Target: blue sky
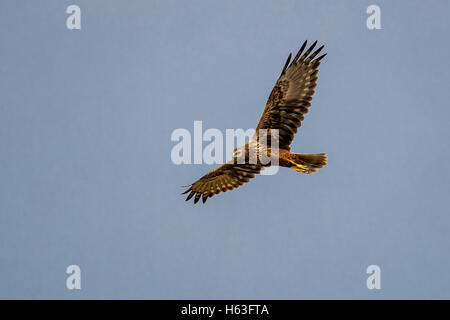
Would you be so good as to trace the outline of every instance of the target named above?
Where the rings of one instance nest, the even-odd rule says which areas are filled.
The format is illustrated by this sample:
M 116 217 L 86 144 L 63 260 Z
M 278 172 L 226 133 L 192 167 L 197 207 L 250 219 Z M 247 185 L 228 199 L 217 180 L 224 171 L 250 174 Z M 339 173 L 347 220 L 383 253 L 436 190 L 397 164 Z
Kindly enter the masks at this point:
M 366 9 L 372 1 L 49 1 L 41 2 L 2 1 L 0 5 L 0 92 L 0 298 L 118 299 L 311 299 L 450 298 L 450 199 L 448 195 L 450 177 L 449 146 L 449 2 L 380 1 L 382 30 L 367 30 Z M 309 153 L 328 152 L 329 165 L 310 177 L 285 168 L 276 175 L 257 177 L 239 190 L 217 196 L 200 206 L 184 202 L 181 189 L 214 167 L 206 165 L 174 165 L 170 160 L 172 130 L 179 128 L 193 129 L 194 120 L 202 120 L 204 128 L 254 128 L 289 52 L 297 50 L 304 40 L 319 40 L 328 54 L 321 64 L 317 89 L 311 108 L 292 146 L 293 152 Z M 81 266 L 82 290 L 66 290 L 66 267 L 72 264 Z M 80 5 L 82 15 L 81 30 L 66 29 L 66 7 L 72 4 Z M 380 265 L 382 290 L 366 289 L 366 267 L 373 264 Z

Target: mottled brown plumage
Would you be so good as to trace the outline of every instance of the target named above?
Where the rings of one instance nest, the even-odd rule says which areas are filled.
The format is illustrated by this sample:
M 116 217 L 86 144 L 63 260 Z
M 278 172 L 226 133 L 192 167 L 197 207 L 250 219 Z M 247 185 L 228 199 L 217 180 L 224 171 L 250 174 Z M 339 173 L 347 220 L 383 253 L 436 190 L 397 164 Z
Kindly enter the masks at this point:
M 233 151 L 233 159 L 207 174 L 191 185 L 183 194 L 189 193 L 186 201 L 194 197 L 194 203 L 198 202 L 201 197 L 204 203 L 208 198 L 220 193 L 237 188 L 259 174 L 262 168 L 268 166 L 258 161 L 248 161 L 258 150 L 265 150 L 269 156 L 278 155 L 279 166 L 291 168 L 297 171 L 309 174 L 326 165 L 327 158 L 325 154 L 296 154 L 290 152 L 290 145 L 310 106 L 318 76 L 318 69 L 321 60 L 326 54 L 316 57 L 325 46 L 322 46 L 313 52 L 318 41 L 314 42 L 304 53 L 307 42 L 306 40 L 295 57 L 291 60 L 292 54 L 290 54 L 278 79 L 268 99 L 263 113 L 257 126 L 255 135 L 249 143 Z M 267 141 L 271 141 L 271 133 L 276 132 L 279 143 L 279 149 L 272 150 L 270 144 L 265 145 L 260 142 L 257 135 L 260 129 L 267 130 L 268 137 Z

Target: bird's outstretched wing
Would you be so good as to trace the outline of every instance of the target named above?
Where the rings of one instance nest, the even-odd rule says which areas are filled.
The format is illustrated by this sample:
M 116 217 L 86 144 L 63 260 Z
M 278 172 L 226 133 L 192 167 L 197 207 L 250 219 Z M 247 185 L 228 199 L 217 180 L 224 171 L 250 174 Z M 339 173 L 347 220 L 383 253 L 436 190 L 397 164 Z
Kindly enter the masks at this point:
M 261 166 L 257 164 L 235 164 L 233 159 L 210 172 L 192 184 L 183 194 L 190 192 L 185 201 L 191 200 L 190 199 L 195 196 L 194 203 L 197 203 L 201 197 L 204 204 L 208 198 L 220 193 L 235 189 L 248 182 L 250 179 L 255 177 L 255 174 L 259 174 L 261 170 Z
M 279 129 L 279 147 L 288 150 L 294 136 L 310 106 L 316 85 L 319 65 L 321 60 L 326 54 L 316 57 L 324 46 L 322 46 L 310 54 L 316 45 L 317 41 L 312 44 L 310 48 L 303 53 L 307 43 L 306 40 L 290 64 L 292 54 L 289 55 L 281 74 L 274 87 L 269 97 L 264 111 L 256 129 L 256 133 L 259 133 L 259 129 Z

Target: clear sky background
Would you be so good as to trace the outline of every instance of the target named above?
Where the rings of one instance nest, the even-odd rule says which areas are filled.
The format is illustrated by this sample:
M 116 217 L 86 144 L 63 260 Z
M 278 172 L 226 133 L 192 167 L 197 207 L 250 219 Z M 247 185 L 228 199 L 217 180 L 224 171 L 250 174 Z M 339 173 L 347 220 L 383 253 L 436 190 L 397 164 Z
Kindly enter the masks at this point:
M 335 298 L 450 298 L 450 128 L 449 1 L 131 1 L 105 0 L 49 1 L 11 1 L 0 2 L 0 298 L 49 298 L 274 299 Z M 305 39 L 318 40 L 328 53 L 320 68 L 318 85 L 311 109 L 293 143 L 292 151 L 305 153 L 328 152 L 329 165 L 310 177 L 284 168 L 277 175 L 257 177 L 241 189 L 212 198 L 204 206 L 185 202 L 179 186 L 190 184 L 214 167 L 206 165 L 174 165 L 170 158 L 172 130 L 179 128 L 192 130 L 194 120 L 202 120 L 204 128 L 254 128 L 289 52 L 297 50 Z M 82 290 L 66 290 L 66 268 L 73 263 L 81 267 Z M 82 30 L 66 29 L 66 7 L 72 4 L 81 6 Z M 366 29 L 366 8 L 372 4 L 380 5 L 382 30 Z M 373 264 L 381 266 L 381 290 L 366 289 L 366 267 Z

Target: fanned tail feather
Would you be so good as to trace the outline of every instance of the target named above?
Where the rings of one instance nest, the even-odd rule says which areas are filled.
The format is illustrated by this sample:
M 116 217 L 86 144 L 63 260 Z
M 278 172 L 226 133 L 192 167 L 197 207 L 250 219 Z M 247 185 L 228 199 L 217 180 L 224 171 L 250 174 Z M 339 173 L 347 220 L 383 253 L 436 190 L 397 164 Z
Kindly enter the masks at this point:
M 311 174 L 315 172 L 320 168 L 324 167 L 327 163 L 327 157 L 326 153 L 321 153 L 319 154 L 295 154 L 291 162 L 292 164 L 291 168 L 298 172 L 302 172 L 307 174 Z

